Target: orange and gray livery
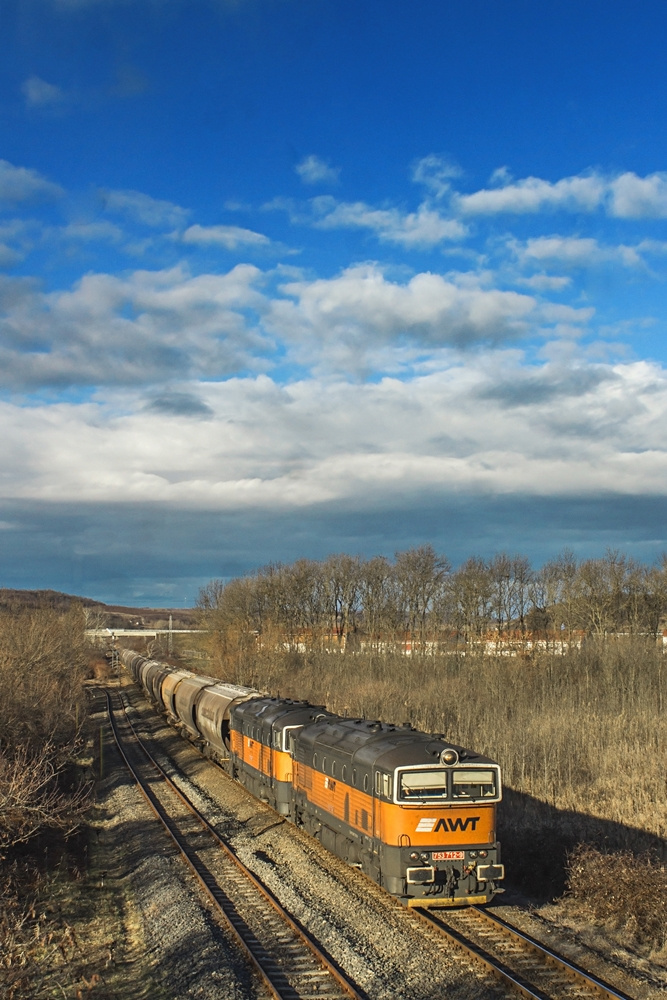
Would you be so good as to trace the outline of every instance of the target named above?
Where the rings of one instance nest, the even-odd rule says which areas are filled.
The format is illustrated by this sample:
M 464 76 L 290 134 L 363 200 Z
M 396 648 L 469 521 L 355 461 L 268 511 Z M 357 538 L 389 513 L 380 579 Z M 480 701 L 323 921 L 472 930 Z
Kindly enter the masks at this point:
M 305 702 L 267 697 L 254 690 L 225 683 L 142 658 L 132 651 L 122 650 L 120 658 L 147 694 L 181 731 L 256 796 L 292 822 L 306 830 L 337 856 L 357 867 L 407 905 L 430 906 L 455 906 L 490 902 L 504 876 L 496 833 L 496 810 L 501 797 L 501 777 L 498 763 L 448 741 L 443 736 L 425 734 L 412 728 L 359 719 L 342 718 Z

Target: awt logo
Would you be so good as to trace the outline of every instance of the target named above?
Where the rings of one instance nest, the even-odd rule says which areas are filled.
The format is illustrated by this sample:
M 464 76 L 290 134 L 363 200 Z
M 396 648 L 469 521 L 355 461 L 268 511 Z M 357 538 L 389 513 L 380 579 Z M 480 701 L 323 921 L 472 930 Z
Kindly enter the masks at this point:
M 450 818 L 441 818 L 437 821 L 436 818 L 423 818 L 419 820 L 416 828 L 416 832 L 424 832 L 429 833 L 442 831 L 451 832 L 470 830 L 472 832 L 476 831 L 476 827 L 481 817 L 477 816 L 463 819 L 460 816 L 454 819 Z

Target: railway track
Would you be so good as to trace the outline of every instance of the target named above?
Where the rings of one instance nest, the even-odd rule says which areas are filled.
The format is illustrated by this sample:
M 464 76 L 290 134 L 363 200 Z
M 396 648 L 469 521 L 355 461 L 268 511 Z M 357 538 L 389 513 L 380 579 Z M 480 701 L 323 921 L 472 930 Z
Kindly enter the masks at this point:
M 218 916 L 230 931 L 267 988 L 270 995 L 278 1000 L 363 1000 L 354 986 L 323 952 L 300 924 L 286 912 L 274 896 L 239 860 L 213 827 L 159 765 L 142 741 L 127 714 L 123 694 L 105 691 L 110 723 L 120 753 L 151 809 L 160 821 L 203 888 Z
M 429 926 L 445 936 L 449 941 L 482 964 L 504 985 L 533 1000 L 552 1000 L 556 998 L 584 1000 L 631 1000 L 629 996 L 604 982 L 507 923 L 497 916 L 478 907 L 472 906 L 465 909 L 441 911 L 414 909 L 415 914 Z
M 175 842 L 216 908 L 274 997 L 289 1000 L 334 1000 L 361 995 L 300 925 L 286 913 L 272 894 L 238 859 L 214 829 L 153 758 L 129 720 L 121 692 L 114 695 L 120 711 L 112 711 L 112 696 L 105 690 L 114 734 L 122 755 L 149 804 Z M 504 993 L 540 1000 L 601 1000 L 633 1000 L 626 994 L 605 983 L 488 911 L 473 906 L 459 910 L 403 910 L 406 916 L 413 915 L 496 978 Z M 208 855 L 198 845 L 202 836 L 208 840 Z M 183 816 L 174 811 L 178 802 Z

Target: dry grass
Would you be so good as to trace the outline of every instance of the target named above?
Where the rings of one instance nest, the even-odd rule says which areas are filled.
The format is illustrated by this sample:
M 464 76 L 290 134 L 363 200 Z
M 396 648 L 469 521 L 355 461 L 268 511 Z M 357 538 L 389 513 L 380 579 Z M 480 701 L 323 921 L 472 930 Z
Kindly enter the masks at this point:
M 68 843 L 50 836 L 47 853 L 42 842 L 36 841 L 26 850 L 15 854 L 11 863 L 5 864 L 0 872 L 0 942 L 0 993 L 5 1000 L 35 1000 L 61 994 L 68 995 L 62 985 L 71 990 L 73 980 L 78 979 L 77 999 L 87 997 L 100 978 L 97 973 L 87 979 L 72 974 L 73 967 L 87 967 L 89 946 L 76 920 L 82 883 L 82 870 L 85 860 L 81 853 L 83 839 L 75 838 Z

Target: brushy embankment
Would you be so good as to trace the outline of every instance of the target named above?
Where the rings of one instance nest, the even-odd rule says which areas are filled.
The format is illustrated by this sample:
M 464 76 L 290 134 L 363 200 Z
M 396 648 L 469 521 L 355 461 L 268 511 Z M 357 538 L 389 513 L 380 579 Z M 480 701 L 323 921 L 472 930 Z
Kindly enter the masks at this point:
M 56 899 L 60 860 L 67 856 L 66 836 L 81 823 L 90 788 L 83 780 L 78 758 L 83 745 L 82 728 L 87 711 L 82 686 L 91 652 L 84 637 L 84 615 L 76 607 L 62 614 L 51 608 L 22 608 L 0 613 L 0 843 L 0 995 L 8 1000 L 36 1000 L 63 991 L 59 979 L 62 966 L 80 949 Z
M 631 638 L 589 643 L 563 656 L 546 655 L 528 659 L 498 656 L 416 656 L 252 651 L 229 657 L 216 670 L 222 677 L 285 696 L 303 698 L 339 713 L 398 722 L 408 721 L 421 730 L 443 733 L 454 742 L 493 756 L 503 766 L 506 791 L 498 827 L 510 881 L 539 898 L 555 898 L 568 886 L 568 858 L 579 844 L 587 844 L 607 858 L 621 852 L 623 870 L 635 875 L 622 877 L 611 862 L 597 865 L 586 886 L 597 884 L 600 895 L 632 898 L 644 876 L 626 863 L 628 857 L 651 856 L 660 867 L 667 857 L 667 788 L 665 780 L 665 752 L 667 748 L 667 659 L 654 641 Z M 573 863 L 569 869 L 570 886 L 579 899 L 590 891 L 581 880 L 582 865 L 593 856 L 583 853 L 576 867 L 578 885 L 572 881 Z M 656 914 L 665 913 L 665 879 L 652 882 Z M 641 927 L 628 904 L 619 907 L 628 914 L 628 930 Z
M 586 908 L 596 922 L 625 931 L 635 942 L 657 949 L 667 949 L 667 868 L 649 854 L 637 856 L 628 851 L 605 854 L 587 845 L 580 845 L 568 857 L 569 894 Z

